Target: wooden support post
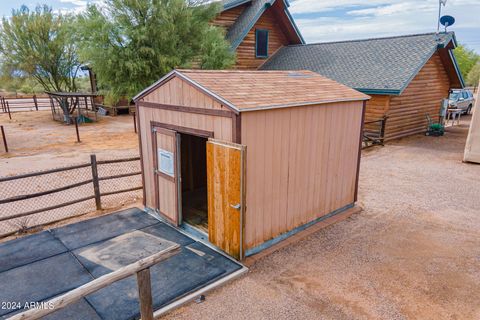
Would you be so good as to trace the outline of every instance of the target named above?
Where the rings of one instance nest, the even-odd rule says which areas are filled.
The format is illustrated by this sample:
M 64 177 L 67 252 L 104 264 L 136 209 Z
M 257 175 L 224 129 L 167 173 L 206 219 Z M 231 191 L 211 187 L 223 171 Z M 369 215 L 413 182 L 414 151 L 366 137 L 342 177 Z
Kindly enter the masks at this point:
M 94 190 L 95 199 L 96 207 L 97 211 L 102 209 L 101 202 L 101 197 L 99 183 L 98 170 L 96 156 L 95 154 L 91 154 L 90 158 L 91 158 L 92 177 Z
M 34 105 L 37 112 L 38 111 L 38 107 L 37 98 L 35 94 L 33 96 Z
M 150 269 L 148 268 L 137 272 L 137 281 L 139 297 L 140 307 L 140 314 L 142 320 L 154 320 L 153 312 L 152 293 L 151 286 L 150 273 Z
M 78 117 L 71 117 L 71 119 L 73 119 L 75 127 L 77 140 L 77 143 L 80 143 L 81 142 L 79 133 L 78 122 Z
M 134 125 L 134 132 L 137 133 L 137 128 L 136 117 L 136 113 L 135 111 L 133 112 L 132 113 Z
M 3 140 L 4 148 L 5 148 L 5 152 L 9 153 L 7 142 L 5 133 L 3 125 L 1 126 L 0 127 L 1 131 Z
M 386 124 L 388 117 L 389 116 L 384 115 L 384 116 L 381 123 L 381 127 L 380 134 L 381 143 L 382 147 L 384 145 L 385 133 Z

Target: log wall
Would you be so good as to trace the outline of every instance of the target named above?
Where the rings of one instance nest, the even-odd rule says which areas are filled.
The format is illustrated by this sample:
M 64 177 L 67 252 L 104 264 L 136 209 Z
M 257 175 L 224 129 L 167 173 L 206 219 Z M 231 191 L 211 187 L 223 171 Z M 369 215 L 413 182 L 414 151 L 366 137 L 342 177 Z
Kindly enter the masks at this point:
M 388 112 L 389 119 L 387 120 L 386 133 L 386 140 L 394 139 L 418 133 L 425 132 L 427 127 L 427 122 L 425 114 L 428 113 L 434 121 L 438 120 L 442 99 L 448 98 L 450 87 L 450 80 L 441 61 L 439 54 L 435 53 L 415 77 L 409 85 L 400 96 L 391 96 L 390 105 Z

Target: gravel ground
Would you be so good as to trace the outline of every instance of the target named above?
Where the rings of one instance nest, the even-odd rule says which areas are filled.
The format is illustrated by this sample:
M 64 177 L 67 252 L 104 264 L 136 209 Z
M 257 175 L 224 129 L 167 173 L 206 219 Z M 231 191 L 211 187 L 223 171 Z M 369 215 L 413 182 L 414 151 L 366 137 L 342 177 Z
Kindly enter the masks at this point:
M 248 275 L 209 294 L 203 304 L 192 303 L 167 315 L 167 319 L 480 319 L 480 165 L 461 163 L 469 119 L 465 118 L 460 127 L 450 128 L 444 138 L 416 136 L 391 143 L 384 147 L 367 150 L 362 157 L 359 204 L 364 208 L 363 212 L 335 225 L 326 228 L 301 241 L 262 259 L 252 266 Z

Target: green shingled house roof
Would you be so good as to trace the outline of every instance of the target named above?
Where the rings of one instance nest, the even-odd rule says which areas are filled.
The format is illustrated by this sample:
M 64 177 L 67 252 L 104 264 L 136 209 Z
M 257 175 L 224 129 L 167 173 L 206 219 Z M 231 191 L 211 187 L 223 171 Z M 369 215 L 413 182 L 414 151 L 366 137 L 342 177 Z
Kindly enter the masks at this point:
M 437 34 L 432 33 L 359 40 L 288 46 L 282 48 L 261 67 L 262 70 L 310 70 L 337 81 L 367 94 L 383 94 L 398 95 L 402 93 L 414 77 L 437 50 L 448 47 L 452 50 L 456 45 L 456 40 L 453 32 Z M 464 85 L 462 77 L 459 71 L 453 54 L 449 49 L 448 53 L 460 85 Z

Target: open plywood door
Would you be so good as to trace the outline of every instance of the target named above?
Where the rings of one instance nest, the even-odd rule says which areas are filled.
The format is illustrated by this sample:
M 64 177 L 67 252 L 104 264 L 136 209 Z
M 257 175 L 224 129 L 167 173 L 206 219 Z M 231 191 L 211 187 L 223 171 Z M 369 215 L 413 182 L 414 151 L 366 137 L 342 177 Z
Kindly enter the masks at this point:
M 245 147 L 241 145 L 210 139 L 207 143 L 207 179 L 208 201 L 208 232 L 210 242 L 231 256 L 239 260 L 243 259 L 243 220 L 245 204 L 244 195 L 244 171 Z
M 154 161 L 155 184 L 156 190 L 156 208 L 160 215 L 170 221 L 175 225 L 179 224 L 178 214 L 179 210 L 178 189 L 179 181 L 178 158 L 178 146 L 179 136 L 173 131 L 158 127 L 152 127 L 152 134 Z

